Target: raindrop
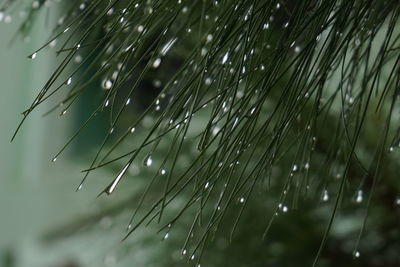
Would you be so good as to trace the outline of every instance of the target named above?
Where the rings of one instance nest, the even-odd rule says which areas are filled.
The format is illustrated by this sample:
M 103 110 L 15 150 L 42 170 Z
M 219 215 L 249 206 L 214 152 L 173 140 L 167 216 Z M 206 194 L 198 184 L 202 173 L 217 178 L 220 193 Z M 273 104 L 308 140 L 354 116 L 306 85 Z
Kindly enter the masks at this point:
M 353 254 L 354 259 L 355 258 L 359 258 L 360 256 L 360 252 L 358 251 L 354 251 Z
M 151 155 L 147 155 L 149 156 L 145 157 L 144 162 L 144 166 L 147 166 L 148 167 L 152 165 L 153 161 Z
M 223 57 L 221 63 L 224 64 L 227 62 L 229 56 L 229 52 L 226 52 Z
M 69 77 L 66 82 L 66 85 L 70 85 L 72 82 L 72 77 Z
M 288 210 L 288 207 L 287 206 L 283 206 L 282 209 L 282 210 L 285 214 Z
M 354 201 L 357 203 L 361 203 L 363 200 L 363 191 L 361 190 L 357 190 L 354 197 Z
M 113 84 L 111 80 L 107 79 L 109 80 L 104 80 L 102 84 L 103 88 L 107 90 L 110 89 L 111 89 L 112 85 Z
M 210 184 L 211 183 L 207 182 L 206 183 L 204 187 L 206 189 L 208 189 Z
M 135 131 L 135 127 L 133 127 L 130 129 L 130 133 L 134 133 Z
M 220 127 L 219 126 L 215 126 L 212 132 L 214 134 L 212 135 L 217 135 L 220 130 Z
M 112 194 L 117 184 L 118 184 L 122 177 L 123 176 L 130 165 L 132 163 L 128 162 L 119 173 L 115 179 L 113 181 L 111 185 L 107 188 L 105 192 L 109 195 Z
M 400 196 L 398 196 L 395 200 L 395 205 L 400 206 Z
M 239 200 L 240 203 L 244 203 L 245 201 L 244 197 L 241 197 Z
M 82 56 L 78 55 L 76 55 L 74 59 L 74 62 L 78 64 L 82 62 Z
M 50 161 L 55 162 L 56 162 L 57 158 L 58 157 L 55 157 Z
M 49 45 L 52 49 L 53 48 L 56 46 L 57 42 L 57 40 L 55 39 L 51 41 Z
M 110 8 L 107 12 L 107 15 L 112 15 L 114 12 L 114 8 Z
M 129 105 L 131 100 L 132 99 L 128 98 L 125 104 L 125 105 Z
M 32 4 L 32 8 L 36 9 L 37 8 L 39 7 L 39 2 L 38 1 L 34 1 Z
M 166 170 L 165 169 L 161 169 L 160 173 L 162 174 L 160 175 L 165 175 L 166 174 Z
M 298 169 L 297 165 L 295 164 L 294 163 L 292 170 L 294 172 L 296 172 Z
M 160 66 L 161 62 L 161 58 L 156 58 L 153 63 L 152 66 L 154 68 L 158 68 Z
M 11 23 L 12 19 L 13 18 L 9 15 L 6 15 L 4 19 L 4 22 L 7 24 Z
M 167 232 L 164 237 L 164 239 L 168 239 L 169 235 L 169 232 Z
M 28 58 L 33 59 L 35 59 L 37 55 L 36 51 L 35 53 L 34 53 L 29 56 L 28 57 Z
M 329 195 L 327 190 L 325 189 L 322 194 L 321 197 L 321 199 L 323 202 L 327 202 L 329 199 Z
M 182 255 L 186 255 L 187 251 L 185 248 L 182 252 Z
M 305 163 L 304 167 L 307 171 L 309 169 L 310 165 L 308 162 L 306 163 Z

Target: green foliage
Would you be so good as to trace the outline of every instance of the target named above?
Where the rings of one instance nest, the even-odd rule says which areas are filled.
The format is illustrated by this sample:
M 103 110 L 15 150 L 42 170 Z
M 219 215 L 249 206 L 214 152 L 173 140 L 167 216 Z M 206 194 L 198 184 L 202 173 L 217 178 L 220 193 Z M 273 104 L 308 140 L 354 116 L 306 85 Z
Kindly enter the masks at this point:
M 99 1 L 62 1 L 64 12 L 48 42 L 28 57 L 35 59 L 49 46 L 55 45 L 61 62 L 31 105 L 23 114 L 23 121 L 42 103 L 53 96 L 62 99 L 52 111 L 59 110 L 61 117 L 83 96 L 92 89 L 96 103 L 92 113 L 67 143 L 55 156 L 54 161 L 96 116 L 107 116 L 108 129 L 100 134 L 104 136 L 78 190 L 93 171 L 107 165 L 119 167 L 114 178 L 102 193 L 111 194 L 118 190 L 131 168 L 147 168 L 142 196 L 138 198 L 129 224 L 127 238 L 141 226 L 153 224 L 166 233 L 177 227 L 186 233 L 178 240 L 184 254 L 200 263 L 204 252 L 212 254 L 218 240 L 231 246 L 220 245 L 232 256 L 232 265 L 262 266 L 266 264 L 290 266 L 282 254 L 268 251 L 269 237 L 275 242 L 280 238 L 270 231 L 276 221 L 281 231 L 295 232 L 300 242 L 310 242 L 304 247 L 287 239 L 283 243 L 298 262 L 303 249 L 315 251 L 315 257 L 306 257 L 304 264 L 315 265 L 320 257 L 332 258 L 343 253 L 346 263 L 353 256 L 358 258 L 364 232 L 367 228 L 367 218 L 371 218 L 381 235 L 386 223 L 398 234 L 391 216 L 384 223 L 373 217 L 383 209 L 388 213 L 399 213 L 394 208 L 399 205 L 396 154 L 400 139 L 398 124 L 399 66 L 400 57 L 398 20 L 400 9 L 397 1 L 255 1 L 247 0 L 195 1 L 173 0 L 125 1 L 121 0 Z M 345 215 L 357 210 L 358 234 L 351 230 L 353 245 L 340 250 L 327 242 L 340 209 Z M 23 35 L 43 9 L 56 8 L 56 1 L 31 1 L 27 17 L 19 32 Z M 387 256 L 388 264 L 395 263 L 400 258 Z M 242 262 L 235 257 L 241 253 L 246 254 L 246 261 Z M 400 245 L 388 238 L 387 243 L 393 248 Z M 337 244 L 347 239 L 334 234 Z M 326 227 L 321 230 L 320 220 L 326 221 Z M 244 242 L 251 250 L 242 251 Z M 301 235 L 302 227 L 309 228 Z

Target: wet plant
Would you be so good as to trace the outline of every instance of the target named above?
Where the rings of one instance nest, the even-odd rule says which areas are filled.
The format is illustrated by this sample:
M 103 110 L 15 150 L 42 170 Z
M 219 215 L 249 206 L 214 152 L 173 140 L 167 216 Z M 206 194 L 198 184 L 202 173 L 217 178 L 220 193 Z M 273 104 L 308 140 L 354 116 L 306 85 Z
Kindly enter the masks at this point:
M 162 0 L 134 1 L 115 0 L 105 1 L 15 1 L 2 3 L 0 16 L 23 9 L 26 14 L 16 38 L 27 36 L 35 17 L 62 6 L 64 11 L 48 40 L 28 57 L 34 60 L 51 47 L 56 50 L 60 63 L 27 109 L 13 139 L 27 118 L 43 102 L 55 97 L 59 102 L 48 114 L 56 112 L 63 117 L 89 89 L 96 92 L 96 106 L 83 124 L 54 156 L 54 162 L 96 117 L 106 113 L 108 127 L 77 189 L 81 189 L 97 169 L 111 165 L 120 168 L 100 195 L 117 193 L 131 167 L 138 165 L 147 169 L 147 185 L 133 206 L 126 239 L 139 228 L 151 224 L 158 225 L 167 240 L 170 231 L 184 216 L 187 234 L 182 243 L 182 254 L 200 265 L 204 250 L 221 231 L 232 243 L 250 208 L 257 206 L 263 220 L 256 233 L 260 240 L 267 240 L 276 219 L 294 211 L 316 209 L 327 201 L 330 211 L 311 265 L 317 265 L 339 213 L 361 207 L 362 216 L 350 255 L 356 258 L 363 257 L 359 250 L 374 201 L 387 203 L 387 209 L 396 209 L 399 183 L 391 169 L 399 167 L 396 158 L 400 137 L 398 121 L 400 38 L 398 23 L 400 7 L 397 1 L 324 1 L 279 1 L 231 0 L 209 1 Z

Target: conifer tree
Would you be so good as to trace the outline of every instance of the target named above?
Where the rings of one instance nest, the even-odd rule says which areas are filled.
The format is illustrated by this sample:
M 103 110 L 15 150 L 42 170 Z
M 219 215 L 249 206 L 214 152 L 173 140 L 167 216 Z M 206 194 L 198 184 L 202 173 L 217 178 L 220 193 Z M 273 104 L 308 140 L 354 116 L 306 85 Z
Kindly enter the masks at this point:
M 0 6 L 0 17 L 23 10 L 27 12 L 14 41 L 27 36 L 37 16 L 62 12 L 47 40 L 27 57 L 33 60 L 43 53 L 57 53 L 60 63 L 24 112 L 13 139 L 23 127 L 23 122 L 44 102 L 54 98 L 58 103 L 48 114 L 64 116 L 84 99 L 83 104 L 93 108 L 82 124 L 54 157 L 53 162 L 98 118 L 108 126 L 98 128 L 97 135 L 103 139 L 96 145 L 77 191 L 95 181 L 96 170 L 109 167 L 114 173 L 99 197 L 115 194 L 128 194 L 129 200 L 107 211 L 115 217 L 128 213 L 124 257 L 128 257 L 136 231 L 149 225 L 172 245 L 164 251 L 180 250 L 179 262 L 159 258 L 154 266 L 200 265 L 205 266 L 327 266 L 395 266 L 400 263 L 399 213 L 398 148 L 400 144 L 399 111 L 400 59 L 399 2 L 395 0 L 378 1 L 358 0 L 315 0 L 305 1 L 283 0 L 145 0 L 72 1 L 40 0 L 29 1 L 7 0 Z M 349 218 L 357 227 L 344 236 L 339 233 Z M 132 177 L 132 169 L 141 168 L 142 177 Z M 132 192 L 120 188 L 137 185 Z

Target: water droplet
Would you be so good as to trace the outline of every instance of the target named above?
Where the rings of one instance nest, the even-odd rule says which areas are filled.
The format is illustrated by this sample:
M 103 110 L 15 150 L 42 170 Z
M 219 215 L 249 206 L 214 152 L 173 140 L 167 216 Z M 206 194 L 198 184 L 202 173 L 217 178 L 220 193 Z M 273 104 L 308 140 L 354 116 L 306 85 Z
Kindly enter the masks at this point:
M 154 68 L 158 68 L 160 66 L 161 62 L 161 58 L 156 58 L 153 63 L 152 66 Z
M 220 127 L 219 126 L 215 126 L 213 129 L 212 133 L 214 134 L 212 135 L 217 135 L 220 130 Z
M 125 105 L 129 105 L 131 100 L 132 99 L 128 98 L 125 104 Z
M 128 162 L 119 173 L 116 178 L 115 178 L 111 184 L 106 190 L 105 192 L 109 195 L 112 194 L 115 188 L 130 165 L 132 163 Z
M 49 43 L 49 45 L 52 49 L 53 48 L 55 47 L 57 43 L 57 39 L 55 39 L 53 40 Z
M 65 85 L 70 85 L 72 82 L 72 77 L 69 77 L 65 83 L 67 84 Z
M 182 255 L 186 255 L 187 251 L 188 250 L 184 249 L 183 248 Z
M 102 87 L 107 90 L 110 89 L 111 89 L 111 88 L 113 84 L 111 80 L 107 79 L 108 80 L 104 80 L 102 83 Z
M 9 15 L 6 15 L 4 19 L 4 22 L 7 24 L 11 23 L 12 19 L 13 18 Z
M 74 59 L 74 62 L 78 64 L 82 62 L 82 56 L 80 55 L 76 55 Z
M 148 166 L 147 167 L 152 165 L 153 161 L 151 155 L 148 155 L 144 160 L 144 166 Z
M 359 258 L 360 256 L 360 252 L 358 251 L 354 251 L 353 254 L 354 259 L 355 258 Z
M 134 133 L 135 131 L 135 127 L 131 127 L 130 132 L 130 133 Z
M 161 175 L 165 175 L 166 174 L 166 170 L 165 169 L 161 169 L 160 171 Z
M 295 172 L 299 169 L 298 168 L 296 164 L 294 164 L 292 168 L 292 171 Z
M 357 203 L 361 203 L 363 200 L 363 191 L 361 190 L 357 190 L 354 197 L 354 201 Z
M 204 187 L 206 189 L 208 189 L 210 184 L 211 183 L 207 182 L 206 183 Z
M 34 1 L 33 3 L 32 1 L 32 8 L 37 9 L 39 6 L 39 2 L 38 1 Z
M 223 57 L 221 63 L 224 64 L 227 62 L 229 56 L 229 52 L 226 52 Z
M 28 57 L 28 58 L 33 59 L 35 59 L 37 57 L 37 53 L 36 52 L 34 53 L 29 56 Z
M 395 200 L 395 205 L 400 206 L 400 196 L 398 196 Z
M 327 202 L 329 199 L 329 195 L 327 190 L 325 189 L 322 194 L 321 197 L 321 199 L 323 202 Z
M 56 162 L 57 158 L 58 157 L 55 157 L 50 161 L 55 162 Z
M 169 232 L 167 232 L 164 237 L 164 239 L 168 239 L 169 235 Z
M 244 203 L 245 202 L 245 198 L 243 197 L 242 196 L 239 200 L 240 203 Z
M 393 152 L 394 151 L 394 147 L 392 145 L 389 149 L 390 152 Z
M 283 206 L 282 209 L 282 210 L 285 214 L 288 210 L 288 207 L 287 206 Z

